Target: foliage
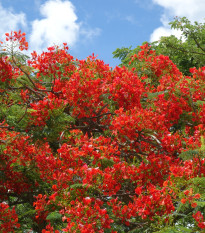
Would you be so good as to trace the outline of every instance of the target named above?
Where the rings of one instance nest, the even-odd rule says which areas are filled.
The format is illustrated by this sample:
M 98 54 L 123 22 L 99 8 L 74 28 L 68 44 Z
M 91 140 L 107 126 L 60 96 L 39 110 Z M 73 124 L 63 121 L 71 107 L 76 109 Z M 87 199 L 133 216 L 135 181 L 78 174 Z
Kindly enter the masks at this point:
M 0 72 L 0 181 L 0 233 L 11 232 L 81 232 L 86 233 L 103 232 L 107 233 L 122 232 L 203 232 L 205 225 L 204 215 L 205 211 L 204 179 L 205 175 L 205 67 L 191 69 L 191 76 L 184 76 L 173 62 L 166 56 L 156 54 L 148 44 L 144 44 L 129 62 L 130 70 L 125 67 L 118 67 L 112 69 L 102 61 L 91 56 L 84 60 L 77 60 L 70 55 L 66 43 L 62 47 L 51 47 L 44 53 L 38 55 L 34 50 L 29 60 L 23 53 L 28 45 L 21 31 L 6 35 L 8 43 L 1 43 Z
M 181 37 L 177 38 L 176 36 L 172 35 L 168 37 L 161 37 L 161 39 L 150 44 L 153 50 L 155 50 L 157 55 L 161 55 L 162 54 L 169 57 L 177 66 L 181 72 L 185 75 L 190 75 L 189 69 L 194 67 L 199 68 L 205 65 L 205 23 L 199 23 L 195 21 L 193 25 L 186 17 L 180 18 L 176 17 L 174 21 L 170 22 L 171 28 L 177 30 L 181 32 Z M 113 53 L 115 58 L 119 58 L 121 60 L 122 64 L 129 67 L 129 63 L 131 56 L 138 53 L 140 49 L 140 45 L 136 48 L 132 49 L 131 47 L 127 48 L 116 49 Z

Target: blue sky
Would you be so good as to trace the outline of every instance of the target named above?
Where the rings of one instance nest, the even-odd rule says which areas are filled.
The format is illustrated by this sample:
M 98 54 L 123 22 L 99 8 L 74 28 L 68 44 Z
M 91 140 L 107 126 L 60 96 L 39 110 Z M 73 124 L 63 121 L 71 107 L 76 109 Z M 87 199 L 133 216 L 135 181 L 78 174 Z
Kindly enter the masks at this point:
M 49 46 L 56 44 L 60 45 L 64 42 L 67 42 L 70 49 L 70 53 L 75 57 L 79 59 L 84 59 L 93 53 L 106 63 L 113 67 L 119 64 L 118 60 L 113 58 L 112 52 L 117 48 L 141 45 L 145 41 L 152 41 L 157 40 L 162 36 L 173 34 L 177 35 L 179 33 L 170 29 L 168 23 L 176 16 L 182 17 L 185 16 L 194 21 L 203 21 L 205 17 L 205 0 L 0 0 L 0 25 L 1 23 L 0 34 L 2 35 L 6 32 L 20 29 L 24 32 L 26 32 L 30 47 L 30 51 L 36 50 L 38 52 L 45 50 Z

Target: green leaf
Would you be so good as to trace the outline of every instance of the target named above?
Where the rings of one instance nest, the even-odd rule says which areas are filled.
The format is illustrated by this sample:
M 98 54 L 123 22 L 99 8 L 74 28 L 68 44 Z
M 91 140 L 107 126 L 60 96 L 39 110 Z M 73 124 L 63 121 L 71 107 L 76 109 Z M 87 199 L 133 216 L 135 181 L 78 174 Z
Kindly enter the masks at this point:
M 190 160 L 199 155 L 200 152 L 197 150 L 191 150 L 183 152 L 178 156 L 181 158 L 185 161 L 188 160 Z
M 201 207 L 205 207 L 205 201 L 195 201 L 197 204 L 197 206 Z
M 29 210 L 24 212 L 19 215 L 19 218 L 25 218 L 23 217 L 27 216 L 25 217 L 35 215 L 36 211 L 35 209 L 31 209 Z
M 175 226 L 173 227 L 165 227 L 165 228 L 161 230 L 156 232 L 157 233 L 180 233 L 178 232 L 183 233 L 189 233 L 193 232 L 192 229 L 187 228 L 185 227 L 179 226 Z
M 148 94 L 148 99 L 152 99 L 157 97 L 162 94 L 169 92 L 167 91 L 159 91 L 161 92 L 149 93 Z
M 111 159 L 103 158 L 101 161 L 103 168 L 111 167 L 114 163 L 115 162 Z
M 62 219 L 62 215 L 60 213 L 56 212 L 53 212 L 49 214 L 46 219 L 47 220 L 53 221 L 60 220 Z
M 205 105 L 205 101 L 197 100 L 195 103 L 195 105 L 199 107 L 203 105 L 204 103 Z
M 85 186 L 81 183 L 77 183 L 70 186 L 71 189 L 76 189 L 84 187 Z

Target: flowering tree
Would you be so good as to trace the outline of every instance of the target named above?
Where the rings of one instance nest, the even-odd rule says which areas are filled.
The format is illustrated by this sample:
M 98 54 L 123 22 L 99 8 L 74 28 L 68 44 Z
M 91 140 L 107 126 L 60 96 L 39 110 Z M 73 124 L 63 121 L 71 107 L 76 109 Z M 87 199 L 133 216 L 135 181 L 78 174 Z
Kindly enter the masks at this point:
M 161 55 L 162 54 L 168 56 L 177 66 L 180 71 L 185 75 L 191 75 L 190 68 L 194 67 L 199 68 L 205 65 L 205 22 L 203 23 L 194 22 L 193 24 L 185 17 L 179 18 L 181 17 L 176 17 L 174 21 L 170 22 L 171 28 L 180 31 L 181 35 L 181 38 L 178 38 L 173 35 L 169 36 L 161 37 L 160 40 L 151 43 L 152 49 L 155 50 L 157 55 Z M 127 48 L 118 48 L 113 52 L 114 58 L 119 58 L 123 65 L 130 67 L 129 63 L 130 57 L 139 52 L 140 46 L 137 47 L 131 50 L 131 47 Z
M 47 52 L 38 55 L 34 50 L 30 59 L 22 53 L 28 46 L 24 34 L 19 31 L 6 35 L 6 42 L 1 44 L 0 71 L 0 96 L 1 100 L 0 117 L 0 232 L 77 232 L 89 233 L 100 232 L 202 232 L 205 227 L 204 213 L 205 209 L 205 86 L 205 67 L 191 69 L 192 76 L 184 76 L 168 57 L 156 54 L 147 44 L 141 46 L 140 51 L 130 58 L 130 65 L 137 68 L 128 69 L 124 67 L 112 69 L 92 55 L 85 60 L 75 59 L 70 55 L 66 43 L 62 47 L 50 47 Z

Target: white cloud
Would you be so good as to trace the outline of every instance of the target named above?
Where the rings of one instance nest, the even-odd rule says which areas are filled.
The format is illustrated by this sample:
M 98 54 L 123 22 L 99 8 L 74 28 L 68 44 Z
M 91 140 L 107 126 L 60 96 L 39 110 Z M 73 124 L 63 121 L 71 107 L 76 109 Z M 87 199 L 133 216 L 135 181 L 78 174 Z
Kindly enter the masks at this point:
M 32 22 L 32 30 L 30 38 L 30 42 L 31 48 L 38 51 L 39 50 L 44 49 L 55 44 L 61 44 L 64 42 L 68 43 L 69 46 L 74 46 L 79 39 L 80 35 L 85 35 L 83 36 L 89 39 L 99 34 L 101 29 L 85 29 L 82 22 L 77 22 L 78 18 L 75 12 L 75 8 L 73 4 L 69 1 L 55 0 L 49 0 L 44 4 L 40 6 L 40 12 L 44 19 L 37 19 Z
M 168 14 L 173 17 L 173 16 L 177 16 L 181 17 L 185 16 L 189 18 L 190 20 L 194 21 L 201 21 L 205 16 L 204 12 L 205 8 L 205 1 L 203 0 L 153 0 L 153 2 L 165 8 L 165 13 Z
M 24 13 L 15 14 L 12 9 L 7 9 L 2 7 L 1 2 L 0 5 L 0 35 L 2 36 L 6 33 L 4 32 L 8 32 L 10 33 L 11 31 L 18 30 L 21 28 L 25 28 L 26 26 L 26 17 Z
M 154 3 L 159 5 L 164 8 L 164 12 L 160 20 L 162 22 L 162 26 L 154 30 L 150 37 L 150 42 L 154 41 L 159 40 L 161 36 L 168 36 L 172 34 L 178 37 L 180 36 L 180 35 L 179 31 L 173 30 L 171 30 L 169 25 L 167 24 L 171 21 L 177 16 L 180 17 L 186 17 L 193 22 L 194 21 L 202 22 L 205 18 L 204 9 L 205 11 L 205 0 L 152 0 L 153 2 Z
M 150 41 L 153 42 L 153 41 L 157 41 L 159 40 L 161 36 L 167 36 L 174 35 L 178 38 L 180 38 L 181 34 L 181 32 L 176 30 L 170 29 L 168 26 L 164 25 L 166 26 L 159 27 L 153 31 L 153 32 L 150 37 Z

